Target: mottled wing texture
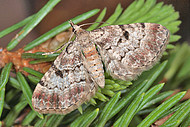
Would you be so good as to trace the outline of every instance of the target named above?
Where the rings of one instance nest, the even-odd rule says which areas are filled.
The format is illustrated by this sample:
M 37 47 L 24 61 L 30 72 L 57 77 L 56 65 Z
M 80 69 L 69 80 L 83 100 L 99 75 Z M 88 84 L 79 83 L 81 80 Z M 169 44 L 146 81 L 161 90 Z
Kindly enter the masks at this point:
M 66 50 L 61 53 L 56 59 L 50 69 L 45 74 L 37 85 L 33 94 L 32 101 L 32 102 L 34 109 L 40 113 L 47 114 L 45 113 L 66 114 L 76 109 L 80 105 L 86 101 L 87 101 L 94 95 L 96 90 L 95 85 L 89 76 L 88 72 L 85 68 L 83 64 L 82 54 L 80 50 L 77 49 L 77 43 L 74 42 L 69 45 Z
M 105 63 L 106 69 L 110 74 L 113 78 L 115 78 L 125 80 L 132 80 L 136 78 L 142 72 L 151 68 L 160 58 L 168 43 L 169 37 L 169 32 L 166 28 L 161 25 L 152 23 L 134 23 L 136 24 L 120 25 L 113 25 L 104 27 L 91 31 L 91 38 L 94 38 L 94 42 L 95 42 L 101 55 L 103 62 Z

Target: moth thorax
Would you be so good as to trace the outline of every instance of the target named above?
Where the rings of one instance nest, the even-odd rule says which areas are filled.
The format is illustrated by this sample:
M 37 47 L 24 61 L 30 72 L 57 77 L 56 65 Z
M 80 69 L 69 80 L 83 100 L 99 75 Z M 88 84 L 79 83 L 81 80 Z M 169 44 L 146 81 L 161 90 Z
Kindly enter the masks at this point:
M 79 41 L 82 45 L 86 46 L 85 45 L 89 43 L 90 39 L 89 34 L 90 33 L 84 32 L 82 34 L 77 36 L 77 41 Z

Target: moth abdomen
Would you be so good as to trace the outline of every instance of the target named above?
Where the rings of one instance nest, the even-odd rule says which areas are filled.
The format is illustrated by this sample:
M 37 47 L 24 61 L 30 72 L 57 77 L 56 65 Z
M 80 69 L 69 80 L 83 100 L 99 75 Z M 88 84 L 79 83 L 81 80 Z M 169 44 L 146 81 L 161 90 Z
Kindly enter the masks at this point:
M 87 47 L 83 49 L 83 51 L 85 58 L 85 65 L 87 69 L 90 73 L 91 77 L 93 78 L 97 85 L 101 86 L 99 87 L 104 87 L 105 83 L 105 79 L 104 74 L 103 66 L 100 55 L 98 53 L 94 44 L 92 43 L 90 43 L 88 47 L 87 45 Z

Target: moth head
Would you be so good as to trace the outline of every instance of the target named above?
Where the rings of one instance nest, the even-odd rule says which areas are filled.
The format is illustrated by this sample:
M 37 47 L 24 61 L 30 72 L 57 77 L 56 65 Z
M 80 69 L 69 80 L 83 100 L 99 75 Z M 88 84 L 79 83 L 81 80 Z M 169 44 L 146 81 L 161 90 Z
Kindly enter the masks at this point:
M 74 34 L 78 35 L 80 33 L 84 31 L 80 26 L 76 25 L 70 20 L 69 22 L 71 26 L 73 29 L 71 30 L 75 33 Z

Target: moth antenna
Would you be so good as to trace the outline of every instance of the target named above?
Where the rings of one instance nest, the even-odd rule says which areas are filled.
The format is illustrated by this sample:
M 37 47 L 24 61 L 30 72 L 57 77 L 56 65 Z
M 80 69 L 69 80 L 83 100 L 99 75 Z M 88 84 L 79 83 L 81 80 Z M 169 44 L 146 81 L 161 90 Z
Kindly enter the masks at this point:
M 86 23 L 78 26 L 81 27 L 87 25 L 98 23 L 103 23 L 101 24 L 105 23 L 111 25 L 111 24 L 106 22 L 100 21 L 102 22 L 98 22 Z
M 60 51 L 66 46 L 70 43 L 71 38 L 72 38 L 74 33 L 72 33 L 70 37 L 68 42 L 64 44 L 59 48 L 57 50 L 50 52 L 44 53 L 41 55 L 48 55 L 53 54 Z M 76 25 L 70 20 L 69 22 L 74 31 L 75 31 L 74 25 Z
M 87 23 L 79 25 L 79 27 L 81 27 L 87 25 L 98 23 L 105 23 L 111 25 L 111 24 L 106 22 L 100 21 L 102 22 L 97 22 Z M 75 30 L 74 24 L 75 25 L 72 21 L 73 20 L 69 20 L 69 22 L 71 26 L 74 30 L 73 33 Z
M 75 34 L 75 29 L 74 25 L 76 25 L 71 21 L 73 20 L 70 20 L 68 21 L 72 28 L 73 28 L 73 32 L 69 39 L 69 41 L 56 50 L 56 51 L 44 53 L 41 55 L 48 55 L 53 54 L 60 51 L 61 50 L 68 44 L 73 36 L 74 32 Z M 94 22 L 90 23 L 86 23 L 78 26 L 81 27 L 87 25 L 93 24 L 96 23 L 104 23 L 109 24 L 111 23 L 103 22 Z
M 60 51 L 65 47 L 68 47 L 66 46 L 70 43 L 72 43 L 68 41 L 68 42 L 64 44 L 56 50 L 51 52 L 44 53 L 41 55 L 50 55 Z

